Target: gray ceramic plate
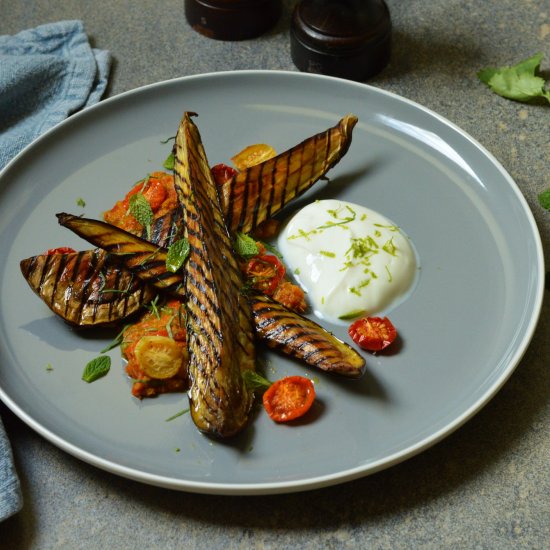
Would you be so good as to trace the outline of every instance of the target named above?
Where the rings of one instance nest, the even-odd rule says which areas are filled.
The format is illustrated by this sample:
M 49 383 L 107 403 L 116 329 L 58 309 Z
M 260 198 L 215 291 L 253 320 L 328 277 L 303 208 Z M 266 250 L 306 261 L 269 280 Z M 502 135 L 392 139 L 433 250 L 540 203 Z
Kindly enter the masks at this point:
M 252 494 L 286 492 L 320 487 L 360 477 L 400 462 L 442 439 L 476 413 L 498 390 L 516 367 L 530 340 L 541 308 L 543 281 L 543 251 L 533 218 L 516 185 L 494 158 L 459 129 L 437 115 L 403 98 L 361 84 L 298 73 L 270 72 L 236 72 L 195 76 L 156 84 L 117 96 L 74 116 L 43 136 L 16 158 L 0 175 L 0 223 L 1 243 L 0 397 L 17 415 L 56 446 L 100 468 L 147 483 L 188 491 L 225 494 Z M 422 265 L 418 282 L 410 298 L 389 313 L 402 338 L 394 354 L 367 357 L 368 369 L 361 381 L 339 380 L 270 354 L 270 378 L 305 372 L 317 379 L 318 403 L 313 420 L 293 426 L 274 425 L 261 410 L 247 431 L 231 443 L 212 442 L 197 432 L 187 414 L 167 423 L 165 419 L 186 407 L 186 396 L 176 395 L 140 402 L 132 398 L 117 349 L 111 352 L 114 366 L 108 376 L 90 385 L 80 381 L 83 367 L 111 338 L 77 333 L 55 318 L 28 287 L 19 271 L 19 260 L 63 244 L 85 250 L 86 244 L 56 224 L 55 212 L 65 211 L 97 217 L 144 175 L 161 167 L 170 147 L 160 141 L 175 134 L 183 110 L 195 111 L 211 165 L 225 160 L 248 144 L 266 141 L 280 151 L 336 123 L 341 116 L 351 111 L 360 117 L 349 153 L 313 197 L 338 197 L 376 209 L 400 225 L 415 244 Z M 343 338 L 347 338 L 344 327 L 329 327 Z M 81 197 L 87 202 L 84 210 L 75 203 Z

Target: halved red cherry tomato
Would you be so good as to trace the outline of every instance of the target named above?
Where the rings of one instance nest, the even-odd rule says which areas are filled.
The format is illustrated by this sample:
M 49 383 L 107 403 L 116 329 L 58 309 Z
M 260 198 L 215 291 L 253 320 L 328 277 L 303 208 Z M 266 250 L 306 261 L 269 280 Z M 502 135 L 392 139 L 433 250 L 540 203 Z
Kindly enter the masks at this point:
M 211 172 L 214 179 L 217 185 L 222 185 L 229 181 L 236 176 L 238 172 L 233 168 L 223 163 L 212 166 L 211 168 Z
M 275 255 L 264 254 L 253 257 L 247 264 L 245 273 L 247 278 L 251 279 L 253 287 L 267 295 L 272 295 L 275 291 L 281 281 L 284 277 L 286 270 L 284 266 Z
M 67 247 L 56 247 L 58 248 L 48 249 L 45 254 L 47 255 L 64 254 L 74 253 L 76 252 L 73 248 Z
M 307 378 L 299 376 L 290 376 L 279 380 L 274 383 L 267 389 L 263 395 L 263 405 L 270 418 L 276 422 L 286 422 L 303 416 L 311 407 L 315 398 L 315 391 L 313 383 Z
M 378 317 L 365 317 L 355 321 L 349 327 L 348 332 L 354 342 L 364 349 L 370 351 L 381 351 L 391 344 L 397 338 L 397 332 L 390 320 L 386 317 L 382 318 Z

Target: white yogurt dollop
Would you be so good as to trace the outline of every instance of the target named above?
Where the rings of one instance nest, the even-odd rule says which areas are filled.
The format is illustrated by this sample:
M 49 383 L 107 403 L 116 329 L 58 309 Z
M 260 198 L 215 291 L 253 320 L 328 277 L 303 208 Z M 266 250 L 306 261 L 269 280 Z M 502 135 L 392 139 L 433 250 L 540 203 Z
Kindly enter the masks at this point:
M 329 321 L 336 323 L 362 316 L 380 314 L 390 306 L 401 300 L 413 284 L 417 270 L 416 256 L 409 240 L 396 225 L 379 213 L 356 204 L 335 200 L 324 200 L 311 203 L 293 216 L 279 236 L 278 245 L 287 266 L 307 293 L 310 304 L 317 315 Z

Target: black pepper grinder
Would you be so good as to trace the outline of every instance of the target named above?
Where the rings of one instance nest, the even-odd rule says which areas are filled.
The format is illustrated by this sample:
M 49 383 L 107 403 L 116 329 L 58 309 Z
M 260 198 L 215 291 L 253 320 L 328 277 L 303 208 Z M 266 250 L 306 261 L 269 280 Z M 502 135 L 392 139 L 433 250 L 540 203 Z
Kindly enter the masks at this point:
M 243 40 L 259 36 L 274 26 L 280 17 L 281 13 L 281 0 L 185 0 L 185 17 L 194 30 L 210 38 L 221 40 Z
M 391 44 L 391 20 L 389 10 L 384 0 L 301 0 L 295 7 L 292 18 L 290 35 L 291 43 L 291 56 L 298 69 L 305 72 L 324 74 L 359 81 L 364 81 L 381 71 L 389 63 Z

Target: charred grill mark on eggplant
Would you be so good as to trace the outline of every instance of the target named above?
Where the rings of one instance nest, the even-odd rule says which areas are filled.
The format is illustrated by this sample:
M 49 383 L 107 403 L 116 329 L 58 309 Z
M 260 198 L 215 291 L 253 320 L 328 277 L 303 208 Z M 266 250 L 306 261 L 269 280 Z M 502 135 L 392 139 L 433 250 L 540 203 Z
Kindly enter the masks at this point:
M 353 129 L 358 119 L 353 115 L 347 115 L 336 126 L 305 140 L 282 154 L 240 172 L 231 180 L 221 186 L 220 197 L 225 221 L 229 230 L 248 233 L 261 223 L 281 210 L 287 203 L 307 190 L 342 158 L 349 148 Z
M 197 427 L 203 432 L 220 437 L 228 437 L 240 431 L 246 423 L 253 403 L 253 395 L 245 386 L 242 373 L 246 369 L 254 369 L 255 355 L 250 311 L 241 294 L 242 280 L 222 214 L 215 186 L 197 128 L 187 112 L 183 117 L 176 139 L 175 170 L 175 182 L 183 209 L 185 233 L 190 245 L 190 255 L 184 266 L 184 288 L 187 299 L 187 314 L 191 415 Z
M 288 310 L 280 304 L 261 294 L 252 293 L 247 295 L 248 302 L 251 309 L 256 329 L 256 335 L 271 348 L 292 356 L 320 369 L 353 378 L 359 378 L 363 372 L 365 361 L 355 350 L 313 321 Z
M 117 227 L 102 221 L 84 218 L 60 212 L 57 216 L 61 225 L 68 228 L 89 242 L 106 250 L 115 261 L 121 264 L 134 273 L 144 282 L 174 296 L 183 297 L 182 284 L 182 274 L 169 272 L 166 267 L 166 249 L 141 238 Z
M 112 324 L 137 311 L 155 296 L 155 291 L 134 278 L 129 272 L 122 273 L 118 266 L 112 264 L 103 250 L 95 250 L 63 254 L 38 255 L 21 261 L 20 266 L 23 275 L 32 289 L 48 306 L 52 311 L 71 324 L 79 326 L 95 326 Z

